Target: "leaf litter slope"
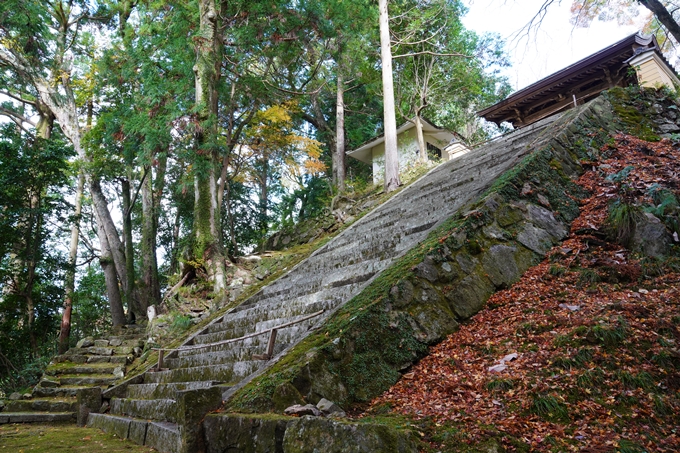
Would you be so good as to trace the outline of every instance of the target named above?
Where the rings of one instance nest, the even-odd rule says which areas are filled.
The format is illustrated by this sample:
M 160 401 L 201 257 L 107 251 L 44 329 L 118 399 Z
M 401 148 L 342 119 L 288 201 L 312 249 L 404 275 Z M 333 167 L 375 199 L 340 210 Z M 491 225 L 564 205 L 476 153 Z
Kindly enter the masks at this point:
M 664 189 L 677 193 L 680 150 L 670 141 L 646 142 L 630 136 L 617 135 L 612 144 L 604 147 L 600 161 L 583 163 L 587 170 L 577 182 L 593 194 L 581 203 L 580 215 L 573 223 L 569 238 L 552 249 L 544 262 L 529 270 L 515 286 L 495 294 L 488 302 L 487 307 L 439 345 L 392 388 L 373 402 L 368 414 L 390 411 L 432 421 L 435 430 L 453 426 L 457 442 L 473 444 L 494 436 L 507 450 L 554 451 L 680 451 L 677 429 L 680 425 L 680 330 L 680 292 L 677 259 L 671 258 L 662 263 L 640 258 L 605 236 L 608 206 L 616 199 L 652 206 L 652 192 Z M 433 442 L 435 449 L 447 446 Z

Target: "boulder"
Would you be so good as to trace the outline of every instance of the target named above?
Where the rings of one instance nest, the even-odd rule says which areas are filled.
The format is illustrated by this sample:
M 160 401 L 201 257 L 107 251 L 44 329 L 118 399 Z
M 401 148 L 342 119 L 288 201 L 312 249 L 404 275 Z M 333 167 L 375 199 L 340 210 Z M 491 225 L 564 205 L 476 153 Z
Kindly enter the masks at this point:
M 317 404 L 316 406 L 323 414 L 327 416 L 340 417 L 345 417 L 346 413 L 336 404 L 324 398 L 322 398 Z
M 322 412 L 315 406 L 311 404 L 304 405 L 296 404 L 285 409 L 284 412 L 285 415 L 294 416 L 299 416 L 299 417 L 308 415 L 315 416 L 321 416 Z
M 636 222 L 635 229 L 631 242 L 631 248 L 648 256 L 657 257 L 661 257 L 667 255 L 670 250 L 673 239 L 671 234 L 663 223 L 657 217 L 650 213 L 646 213 Z

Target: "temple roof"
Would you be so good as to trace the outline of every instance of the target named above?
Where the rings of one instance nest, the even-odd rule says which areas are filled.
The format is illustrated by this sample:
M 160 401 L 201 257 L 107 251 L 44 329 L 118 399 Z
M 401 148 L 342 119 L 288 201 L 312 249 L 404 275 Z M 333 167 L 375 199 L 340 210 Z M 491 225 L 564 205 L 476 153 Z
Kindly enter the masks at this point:
M 629 60 L 640 53 L 653 50 L 663 57 L 656 39 L 653 35 L 647 37 L 636 33 L 565 68 L 514 93 L 502 101 L 478 112 L 478 115 L 494 123 L 510 122 L 515 126 L 525 126 L 578 104 L 584 103 L 598 96 L 602 91 L 617 86 L 627 86 L 637 83 L 637 77 L 634 71 L 630 71 Z

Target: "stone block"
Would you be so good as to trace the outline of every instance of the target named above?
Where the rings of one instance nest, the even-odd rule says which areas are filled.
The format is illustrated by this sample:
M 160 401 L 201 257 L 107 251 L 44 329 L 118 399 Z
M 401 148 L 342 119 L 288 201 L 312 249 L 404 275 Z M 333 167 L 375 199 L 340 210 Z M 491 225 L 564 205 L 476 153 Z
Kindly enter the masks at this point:
M 237 451 L 241 453 L 259 453 L 282 452 L 282 445 L 287 423 L 291 420 L 287 417 L 273 416 L 253 416 L 230 414 L 225 415 L 219 414 L 209 414 L 205 419 L 203 423 L 206 440 L 206 453 L 220 453 L 230 451 Z
M 164 422 L 149 422 L 147 428 L 145 441 L 144 445 L 152 447 L 161 452 L 166 453 L 180 453 L 182 442 L 179 430 L 176 424 Z
M 77 342 L 76 347 L 77 349 L 86 348 L 90 347 L 94 345 L 94 341 L 92 337 L 87 337 L 82 339 Z
M 100 387 L 93 387 L 80 389 L 76 392 L 77 406 L 77 422 L 78 426 L 85 426 L 88 420 L 89 414 L 93 412 L 97 412 L 101 407 L 102 403 L 102 391 Z
M 203 449 L 204 436 L 201 422 L 207 413 L 218 408 L 222 405 L 222 389 L 218 387 L 212 387 L 203 389 L 184 390 L 176 392 L 177 410 L 177 419 L 178 423 L 181 427 L 181 453 L 192 453 Z
M 128 438 L 131 419 L 126 417 L 117 416 L 97 413 L 90 413 L 87 419 L 87 425 L 88 427 L 100 429 L 108 433 L 113 434 L 122 439 L 126 439 Z
M 97 339 L 99 340 L 94 340 L 94 347 L 101 348 L 105 348 L 109 346 L 109 340 L 103 339 Z
M 482 261 L 485 271 L 491 281 L 496 288 L 505 288 L 510 286 L 520 278 L 521 274 L 514 257 L 518 248 L 509 246 L 496 244 L 490 247 L 488 251 L 484 254 Z
M 140 445 L 145 445 L 148 422 L 141 420 L 131 420 L 130 425 L 128 437 L 130 440 Z
M 287 425 L 283 441 L 283 453 L 292 452 L 356 453 L 417 453 L 421 446 L 410 431 L 400 431 L 384 425 L 361 423 L 347 423 L 331 419 L 306 416 L 290 421 Z

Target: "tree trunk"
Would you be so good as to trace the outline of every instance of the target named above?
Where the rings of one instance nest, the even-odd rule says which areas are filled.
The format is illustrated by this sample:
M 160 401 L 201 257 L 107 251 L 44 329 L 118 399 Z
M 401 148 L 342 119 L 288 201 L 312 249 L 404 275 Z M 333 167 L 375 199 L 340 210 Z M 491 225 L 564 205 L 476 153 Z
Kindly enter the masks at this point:
M 121 186 L 123 206 L 123 232 L 125 256 L 125 266 L 127 278 L 126 285 L 127 289 L 125 298 L 128 306 L 127 317 L 127 322 L 133 325 L 138 317 L 142 318 L 146 315 L 144 306 L 144 312 L 141 312 L 141 302 L 130 296 L 135 292 L 135 275 L 134 252 L 132 233 L 132 221 L 131 190 L 130 179 L 126 178 L 121 181 Z
M 218 133 L 215 128 L 218 104 L 217 84 L 219 80 L 221 57 L 218 23 L 219 16 L 215 0 L 199 0 L 199 13 L 200 19 L 198 35 L 194 40 L 196 49 L 197 59 L 194 67 L 195 79 L 195 98 L 199 126 L 195 135 L 196 151 L 194 166 L 195 203 L 194 210 L 194 229 L 195 245 L 193 253 L 195 258 L 204 261 L 209 278 L 213 281 L 214 292 L 221 293 L 226 289 L 226 272 L 221 242 L 220 207 L 217 202 L 218 191 L 216 173 L 218 166 L 217 152 L 211 142 Z
M 268 185 L 269 167 L 267 157 L 260 162 L 261 168 L 259 179 L 260 191 L 258 203 L 259 207 L 259 229 L 264 238 L 268 228 L 267 214 L 268 208 Z
M 97 225 L 98 235 L 100 230 L 106 238 L 114 268 L 120 282 L 123 297 L 129 302 L 130 295 L 128 290 L 127 269 L 124 248 L 110 214 L 108 208 L 107 201 L 102 191 L 100 182 L 97 178 L 90 181 L 90 191 L 92 198 L 93 205 L 97 215 Z
M 419 115 L 420 110 L 418 110 L 416 114 L 415 121 L 417 140 L 419 148 L 419 160 L 422 162 L 426 162 L 429 160 L 428 157 L 426 145 L 423 133 L 422 121 Z
M 33 292 L 35 285 L 35 273 L 41 241 L 40 241 L 43 217 L 41 210 L 41 198 L 39 192 L 35 191 L 31 194 L 29 214 L 29 228 L 26 237 L 26 247 L 24 264 L 26 269 L 25 285 L 23 289 L 23 293 L 26 300 L 27 320 L 27 325 L 31 349 L 34 354 L 38 352 L 38 346 L 35 334 L 35 306 L 33 298 Z
M 103 228 L 98 226 L 104 222 L 99 218 L 98 213 L 95 213 L 97 218 L 97 229 L 101 248 L 100 259 L 100 264 L 104 273 L 107 291 L 107 296 L 109 303 L 111 314 L 112 323 L 114 328 L 122 326 L 126 324 L 126 319 L 118 283 L 118 279 L 112 253 L 107 236 Z
M 228 182 L 225 187 L 224 194 L 226 196 L 225 201 L 227 220 L 227 224 L 229 231 L 229 237 L 231 245 L 232 252 L 232 257 L 238 255 L 239 251 L 236 236 L 235 220 L 234 217 L 231 204 L 231 186 Z
M 392 68 L 392 62 L 391 45 L 389 27 L 388 0 L 379 0 L 379 16 L 381 51 L 383 91 L 384 116 L 385 158 L 385 179 L 384 184 L 385 192 L 390 192 L 398 188 L 401 184 L 399 176 L 399 159 L 397 145 L 396 118 L 395 111 L 394 86 Z
M 59 354 L 65 353 L 69 348 L 69 342 L 71 326 L 71 319 L 73 300 L 73 296 L 75 289 L 75 275 L 80 226 L 80 218 L 82 210 L 82 202 L 85 179 L 82 169 L 78 175 L 78 179 L 75 197 L 74 219 L 71 231 L 71 236 L 68 261 L 64 287 L 65 292 L 61 324 L 58 342 L 58 350 Z
M 337 74 L 336 107 L 336 144 L 335 151 L 333 155 L 333 182 L 341 193 L 345 189 L 346 166 L 345 159 L 345 122 L 344 99 L 344 80 L 341 66 L 338 63 Z
M 160 303 L 160 288 L 158 276 L 158 272 L 156 252 L 156 236 L 157 226 L 154 193 L 152 189 L 152 173 L 150 167 L 147 171 L 147 176 L 142 183 L 141 193 L 142 199 L 142 236 L 140 245 L 141 249 L 141 277 L 143 284 L 143 294 L 142 299 L 145 311 L 149 305 L 155 305 Z
M 678 43 L 680 43 L 680 25 L 673 17 L 666 7 L 658 0 L 639 0 L 640 3 L 654 14 L 661 24 L 665 27 Z

